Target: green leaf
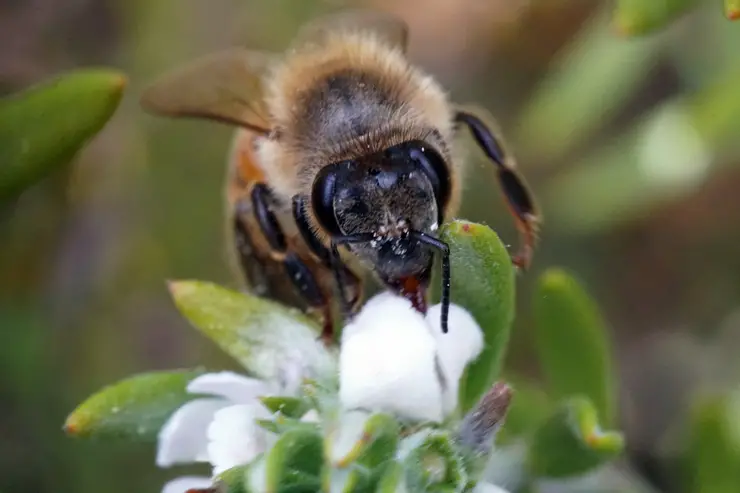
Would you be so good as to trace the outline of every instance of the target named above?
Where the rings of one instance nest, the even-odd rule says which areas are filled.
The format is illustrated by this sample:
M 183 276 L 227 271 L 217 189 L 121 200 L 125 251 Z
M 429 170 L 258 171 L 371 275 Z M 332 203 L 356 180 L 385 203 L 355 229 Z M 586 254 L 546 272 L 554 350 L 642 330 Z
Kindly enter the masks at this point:
M 256 424 L 257 424 L 264 429 L 272 433 L 279 435 L 291 430 L 298 429 L 315 430 L 318 426 L 314 423 L 303 421 L 293 418 L 288 418 L 284 416 L 278 416 L 273 419 L 259 419 L 255 420 Z
M 388 463 L 393 460 L 399 442 L 400 426 L 393 416 L 381 413 L 371 414 L 360 411 L 350 411 L 341 415 L 334 429 L 330 429 L 325 445 L 325 452 L 331 466 L 325 479 L 330 492 L 352 492 L 373 491 L 384 473 Z
M 740 19 L 740 0 L 725 0 L 725 13 L 727 18 L 734 21 Z
M 410 491 L 416 492 L 447 491 L 464 491 L 469 484 L 469 480 L 465 466 L 465 458 L 448 433 L 440 431 L 424 430 L 404 439 L 401 445 L 399 457 L 403 460 L 405 472 L 405 483 Z
M 601 430 L 598 422 L 596 410 L 588 399 L 581 397 L 573 397 L 562 404 L 534 433 L 528 453 L 528 464 L 531 474 L 541 478 L 561 478 L 582 474 L 614 458 L 623 451 L 624 443 L 623 437 L 619 432 Z
M 529 163 L 557 163 L 574 150 L 586 145 L 601 127 L 610 122 L 622 109 L 651 75 L 658 58 L 663 55 L 662 40 L 654 38 L 644 38 L 627 40 L 614 36 L 608 27 L 612 14 L 610 5 L 609 12 L 600 12 L 592 17 L 569 44 L 560 50 L 552 68 L 530 97 L 521 112 L 519 123 L 513 126 L 516 131 L 516 146 L 520 160 Z
M 275 302 L 224 288 L 212 283 L 193 281 L 175 281 L 168 285 L 178 308 L 190 323 L 215 342 L 254 375 L 272 382 L 295 369 L 324 376 L 335 374 L 336 361 L 318 339 L 318 328 L 313 320 L 296 310 L 287 308 Z
M 268 452 L 250 468 L 247 474 L 247 483 L 250 491 L 263 493 L 292 492 L 299 492 L 314 493 L 321 490 L 321 471 L 323 464 L 323 442 L 320 433 L 316 430 L 302 428 L 290 430 L 281 435 Z
M 310 410 L 310 405 L 304 400 L 292 397 L 276 396 L 269 396 L 265 397 L 261 397 L 260 400 L 265 407 L 273 414 L 278 413 L 290 418 L 300 419 L 304 414 Z
M 686 467 L 690 472 L 691 491 L 698 493 L 708 492 L 717 493 L 734 493 L 740 491 L 740 428 L 738 420 L 740 413 L 740 400 L 737 395 L 702 397 L 695 405 L 692 411 L 688 446 Z
M 341 416 L 337 428 L 329 433 L 327 447 L 327 453 L 333 466 L 340 468 L 347 467 L 353 463 L 358 462 L 371 469 L 380 465 L 384 462 L 393 457 L 398 443 L 400 430 L 399 425 L 395 418 L 391 415 L 379 413 L 370 415 L 359 411 L 350 411 Z
M 181 406 L 197 396 L 186 392 L 186 388 L 189 382 L 203 372 L 199 370 L 182 370 L 145 373 L 133 376 L 103 389 L 86 400 L 69 415 L 64 426 L 65 433 L 77 437 L 110 438 L 124 438 L 140 440 L 153 440 L 172 413 Z
M 484 225 L 458 220 L 445 225 L 441 233 L 441 239 L 449 244 L 451 264 L 451 301 L 465 307 L 473 316 L 484 331 L 484 348 L 481 354 L 467 369 L 460 383 L 459 400 L 461 412 L 465 412 L 475 405 L 483 393 L 488 390 L 500 371 L 509 340 L 515 305 L 515 272 L 509 253 L 494 231 Z
M 330 493 L 359 493 L 372 492 L 373 490 L 368 470 L 360 467 L 353 466 L 348 468 L 328 468 L 324 480 L 324 491 Z
M 403 464 L 395 460 L 389 462 L 383 474 L 378 483 L 376 490 L 377 493 L 408 493 L 408 489 L 405 484 L 404 469 Z
M 80 70 L 69 73 L 0 100 L 0 201 L 19 193 L 51 172 L 59 165 L 66 164 L 89 139 L 99 132 L 115 111 L 121 99 L 126 82 L 125 75 L 109 70 Z
M 678 17 L 698 5 L 698 0 L 663 0 L 657 1 L 635 0 L 617 0 L 614 16 L 614 22 L 616 27 L 621 34 L 629 36 L 646 34 L 665 26 Z
M 248 470 L 248 465 L 243 465 L 241 466 L 237 466 L 227 470 L 217 476 L 214 481 L 217 487 L 216 491 L 220 493 L 247 493 L 245 482 L 245 476 Z
M 634 221 L 694 194 L 716 173 L 736 161 L 720 158 L 726 154 L 736 153 L 738 149 L 737 128 L 740 128 L 740 71 L 735 63 L 711 78 L 711 82 L 703 84 L 700 90 L 675 97 L 659 105 L 604 146 L 597 148 L 553 178 L 541 197 L 543 209 L 548 211 L 548 225 L 570 235 L 598 235 Z
M 550 269 L 540 277 L 533 304 L 535 320 L 536 346 L 544 376 L 554 397 L 559 399 L 578 394 L 587 396 L 595 405 L 600 417 L 607 424 L 612 424 L 615 416 L 615 388 L 608 335 L 604 322 L 595 303 L 572 276 L 560 269 Z

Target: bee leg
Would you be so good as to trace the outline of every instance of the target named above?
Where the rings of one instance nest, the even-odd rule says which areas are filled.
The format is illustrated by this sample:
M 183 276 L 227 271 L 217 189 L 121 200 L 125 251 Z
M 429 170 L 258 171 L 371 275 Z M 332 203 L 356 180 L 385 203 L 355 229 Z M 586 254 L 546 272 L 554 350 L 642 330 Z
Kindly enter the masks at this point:
M 510 211 L 514 217 L 517 228 L 523 241 L 521 249 L 512 259 L 513 263 L 522 270 L 527 270 L 530 265 L 537 237 L 539 219 L 532 195 L 520 176 L 507 162 L 506 155 L 501 144 L 493 133 L 479 117 L 464 111 L 458 111 L 455 116 L 455 123 L 466 125 L 479 146 L 496 166 L 500 186 L 505 196 Z
M 303 261 L 293 253 L 288 253 L 285 257 L 283 264 L 286 273 L 310 306 L 319 309 L 323 312 L 324 323 L 322 331 L 321 338 L 325 343 L 330 344 L 333 342 L 333 329 L 330 310 L 327 309 L 329 305 L 326 300 L 321 290 L 312 273 Z
M 310 307 L 321 309 L 325 315 L 324 328 L 322 332 L 322 338 L 325 342 L 329 342 L 333 333 L 330 314 L 326 308 L 328 304 L 313 274 L 306 264 L 294 252 L 289 252 L 284 234 L 275 215 L 270 208 L 272 197 L 270 190 L 266 185 L 259 183 L 252 188 L 251 197 L 253 209 L 263 235 L 270 245 L 276 257 L 281 258 L 285 273 Z
M 351 284 L 359 289 L 360 280 L 342 262 L 335 244 L 329 249 L 323 244 L 312 230 L 305 211 L 306 197 L 296 195 L 293 199 L 293 215 L 299 232 L 312 252 L 328 267 L 332 269 L 337 289 L 342 316 L 346 321 L 351 317 L 360 298 L 359 294 L 353 299 L 348 299 L 346 292 L 347 285 Z

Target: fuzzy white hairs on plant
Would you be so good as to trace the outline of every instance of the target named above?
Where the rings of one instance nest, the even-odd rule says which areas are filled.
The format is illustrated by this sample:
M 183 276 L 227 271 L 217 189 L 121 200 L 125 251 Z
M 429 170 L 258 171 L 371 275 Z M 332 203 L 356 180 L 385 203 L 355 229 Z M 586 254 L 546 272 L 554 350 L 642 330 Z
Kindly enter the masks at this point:
M 386 411 L 409 419 L 439 422 L 457 407 L 459 381 L 467 364 L 477 357 L 483 346 L 483 336 L 479 326 L 467 311 L 456 305 L 450 306 L 448 334 L 442 333 L 440 323 L 440 305 L 434 305 L 425 316 L 416 311 L 407 299 L 388 293 L 382 293 L 368 301 L 361 311 L 343 331 L 340 355 L 340 401 L 345 408 Z

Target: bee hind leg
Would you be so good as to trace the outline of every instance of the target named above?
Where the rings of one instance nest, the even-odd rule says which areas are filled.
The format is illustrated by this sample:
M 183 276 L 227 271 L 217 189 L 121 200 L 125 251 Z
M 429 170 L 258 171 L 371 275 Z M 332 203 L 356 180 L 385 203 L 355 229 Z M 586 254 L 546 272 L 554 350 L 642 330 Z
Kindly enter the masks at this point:
M 488 158 L 496 165 L 499 185 L 503 192 L 509 209 L 515 220 L 516 225 L 522 239 L 522 245 L 518 253 L 512 257 L 513 263 L 522 270 L 527 270 L 530 265 L 537 239 L 538 226 L 540 219 L 536 210 L 533 197 L 520 175 L 507 162 L 507 158 L 502 145 L 487 125 L 478 117 L 466 111 L 458 111 L 455 115 L 455 123 L 467 126 L 479 147 L 483 150 Z
M 324 323 L 321 338 L 326 344 L 331 344 L 333 340 L 333 329 L 329 305 L 313 273 L 298 255 L 289 251 L 284 234 L 275 215 L 271 209 L 272 194 L 266 185 L 259 183 L 253 187 L 251 195 L 253 210 L 265 238 L 270 245 L 274 256 L 282 262 L 285 273 L 301 296 L 311 308 L 316 309 L 323 313 Z

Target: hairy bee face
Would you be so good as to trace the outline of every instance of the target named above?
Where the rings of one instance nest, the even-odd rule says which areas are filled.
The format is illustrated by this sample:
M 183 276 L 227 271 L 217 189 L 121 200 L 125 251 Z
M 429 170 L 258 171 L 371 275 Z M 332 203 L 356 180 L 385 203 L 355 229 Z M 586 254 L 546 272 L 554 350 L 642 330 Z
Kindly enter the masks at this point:
M 445 162 L 439 154 L 423 142 L 413 141 L 395 146 L 375 154 L 326 166 L 317 180 L 313 197 L 324 196 L 324 203 L 331 211 L 331 217 L 317 209 L 318 220 L 323 223 L 331 222 L 334 236 L 350 236 L 372 233 L 372 241 L 348 245 L 350 250 L 373 269 L 386 284 L 394 284 L 397 280 L 412 277 L 425 277 L 432 263 L 432 250 L 408 235 L 410 231 L 433 233 L 438 227 L 447 187 L 447 180 L 441 180 L 439 175 L 446 176 Z

